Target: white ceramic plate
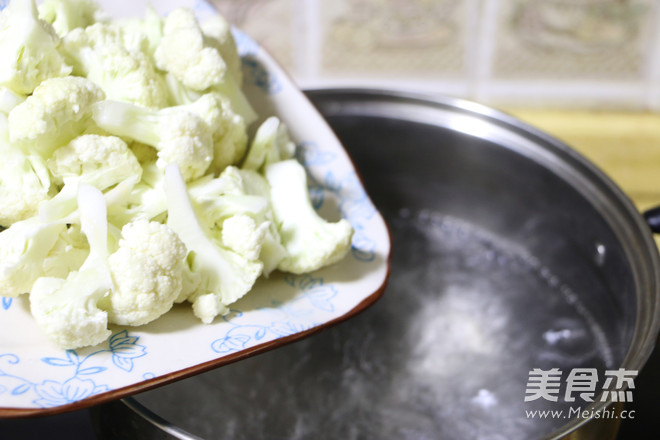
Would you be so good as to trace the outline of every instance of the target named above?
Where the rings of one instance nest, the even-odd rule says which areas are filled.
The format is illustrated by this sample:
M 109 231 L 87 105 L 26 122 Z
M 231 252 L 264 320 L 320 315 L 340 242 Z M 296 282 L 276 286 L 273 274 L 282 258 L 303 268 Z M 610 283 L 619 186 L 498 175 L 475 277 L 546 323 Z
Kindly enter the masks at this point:
M 30 316 L 27 296 L 14 299 L 0 298 L 0 418 L 55 413 L 84 407 L 125 396 L 190 376 L 296 340 L 351 316 L 375 302 L 383 291 L 389 272 L 390 237 L 386 225 L 366 194 L 351 161 L 335 136 L 317 111 L 281 69 L 261 47 L 244 34 L 236 32 L 237 42 L 244 61 L 246 92 L 262 118 L 276 114 L 286 123 L 310 176 L 312 198 L 319 211 L 329 218 L 343 216 L 351 222 L 356 230 L 351 255 L 336 265 L 302 277 L 276 273 L 266 280 L 260 280 L 253 291 L 235 305 L 231 313 L 209 325 L 202 324 L 193 315 L 189 304 L 180 305 L 153 323 L 137 328 L 112 326 L 112 335 L 106 343 L 95 347 L 63 351 L 47 341 Z M 104 0 L 99 3 L 111 16 L 134 16 L 143 14 L 147 0 Z M 178 6 L 190 7 L 203 19 L 216 12 L 209 4 L 198 0 L 172 0 L 153 2 L 162 14 Z

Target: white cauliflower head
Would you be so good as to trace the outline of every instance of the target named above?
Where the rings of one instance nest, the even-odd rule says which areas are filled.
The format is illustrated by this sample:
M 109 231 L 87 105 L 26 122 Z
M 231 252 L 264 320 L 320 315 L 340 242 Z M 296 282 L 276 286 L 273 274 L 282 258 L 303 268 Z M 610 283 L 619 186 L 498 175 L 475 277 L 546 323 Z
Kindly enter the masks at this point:
M 73 179 L 78 179 L 102 190 L 110 186 L 131 178 L 136 182 L 141 179 L 142 169 L 136 157 L 126 143 L 118 137 L 88 134 L 79 136 L 66 145 L 57 149 L 47 163 L 52 174 L 58 182 L 62 182 Z
M 70 74 L 72 68 L 67 65 L 58 51 L 59 39 L 51 25 L 39 19 L 36 5 L 34 0 L 12 0 L 6 8 L 0 12 L 0 77 L 0 84 L 9 88 L 19 94 L 29 95 L 40 83 L 49 78 L 66 76 Z
M 40 84 L 26 100 L 12 109 L 8 116 L 10 141 L 25 146 L 28 150 L 37 152 L 47 157 L 51 154 L 54 149 L 67 143 L 87 129 L 91 122 L 91 108 L 92 104 L 104 98 L 104 92 L 95 84 L 86 78 L 69 76 L 69 77 L 49 79 Z
M 235 112 L 229 100 L 216 92 L 208 92 L 192 103 L 182 106 L 201 117 L 208 125 L 212 133 L 214 148 L 213 161 L 210 167 L 213 172 L 217 173 L 221 172 L 228 166 L 238 164 L 246 153 L 248 137 L 244 118 Z
M 270 187 L 265 177 L 253 170 L 245 170 L 229 165 L 217 178 L 206 177 L 190 183 L 188 189 L 191 198 L 194 202 L 201 220 L 210 228 L 210 232 L 226 247 L 250 260 L 259 260 L 263 265 L 263 275 L 267 276 L 275 269 L 286 254 L 279 235 L 269 202 L 270 194 Z
M 222 222 L 221 236 L 221 240 L 224 245 L 235 252 L 242 255 L 248 259 L 253 260 L 259 259 L 266 236 L 270 226 L 270 223 L 266 221 L 259 224 L 251 217 L 244 214 L 231 216 Z
M 167 105 L 169 97 L 164 78 L 158 73 L 150 56 L 145 52 L 139 40 L 131 39 L 132 34 L 120 27 L 109 23 L 96 23 L 85 28 L 74 29 L 63 38 L 63 51 L 67 60 L 73 67 L 73 74 L 84 76 L 98 84 L 104 91 L 108 99 L 122 100 L 150 107 L 161 108 Z
M 192 113 L 182 112 L 173 112 L 166 115 L 161 128 L 161 140 L 155 147 L 159 150 L 157 164 L 162 170 L 169 164 L 173 163 L 178 164 L 186 180 L 191 180 L 202 176 L 208 168 L 213 158 L 213 147 L 211 135 L 207 124 L 200 118 Z
M 115 286 L 111 294 L 104 301 L 102 307 L 107 310 L 110 322 L 123 325 L 140 325 L 148 323 L 170 310 L 182 289 L 182 273 L 187 252 L 185 246 L 174 232 L 165 225 L 157 222 L 142 220 L 138 220 L 127 224 L 122 229 L 122 237 L 119 242 L 119 249 L 108 257 Z
M 242 168 L 250 170 L 261 170 L 268 164 L 291 159 L 295 153 L 295 145 L 290 139 L 286 126 L 276 116 L 271 116 L 262 123 L 258 128 L 256 132 L 246 156 L 242 164 Z
M 0 296 L 15 297 L 30 291 L 34 282 L 45 274 L 43 263 L 58 239 L 59 234 L 66 230 L 66 225 L 40 222 L 35 216 L 26 220 L 15 223 L 0 233 Z
M 127 137 L 155 148 L 158 152 L 157 166 L 163 169 L 170 163 L 176 163 L 187 181 L 203 176 L 213 159 L 213 142 L 212 135 L 209 125 L 198 115 L 190 111 L 184 106 L 178 106 L 155 110 L 125 102 L 106 100 L 94 105 L 93 116 L 97 125 L 108 132 L 117 136 Z
M 105 295 L 109 292 L 110 284 L 100 285 L 98 280 L 102 276 L 95 270 L 89 270 L 82 272 L 74 271 L 65 279 L 53 277 L 42 277 L 37 279 L 33 285 L 30 293 L 31 311 L 40 328 L 50 340 L 62 348 L 67 349 L 72 349 L 99 344 L 109 337 L 107 313 L 97 307 L 98 297 Z
M 178 234 L 190 253 L 187 261 L 193 274 L 199 277 L 199 283 L 196 290 L 187 299 L 193 303 L 193 311 L 204 323 L 210 323 L 217 314 L 227 312 L 227 307 L 248 293 L 262 272 L 263 264 L 256 260 L 251 260 L 226 248 L 213 236 L 197 215 L 189 197 L 186 185 L 176 166 L 172 164 L 165 169 L 165 184 L 168 206 L 168 226 Z
M 231 25 L 224 17 L 219 14 L 215 14 L 199 24 L 202 30 L 207 44 L 216 48 L 227 65 L 228 71 L 235 80 L 238 86 L 242 86 L 242 64 L 240 56 L 238 52 L 236 42 L 231 31 Z
M 93 0 L 46 0 L 38 6 L 39 18 L 52 25 L 53 29 L 61 38 L 74 29 L 86 27 L 103 18 L 103 15 L 97 2 Z
M 170 73 L 187 87 L 198 91 L 202 91 L 222 82 L 227 66 L 216 48 L 205 45 L 203 33 L 192 11 L 186 8 L 177 8 L 168 14 L 165 20 L 162 37 L 154 55 L 157 67 Z
M 81 228 L 89 244 L 89 253 L 79 270 L 72 271 L 64 278 L 49 276 L 38 278 L 34 283 L 30 292 L 30 309 L 37 324 L 49 339 L 63 349 L 72 349 L 97 344 L 107 339 L 111 333 L 108 327 L 107 313 L 99 308 L 98 303 L 114 288 L 108 265 L 108 228 L 106 207 L 103 195 L 98 189 L 82 184 L 78 193 L 78 206 L 80 210 Z
M 138 43 L 142 51 L 149 55 L 153 60 L 153 55 L 162 37 L 164 20 L 155 9 L 152 4 L 146 6 L 145 14 L 141 17 L 131 17 L 113 21 L 122 28 L 126 36 L 130 38 L 134 43 Z M 137 46 L 133 43 L 132 48 Z
M 0 164 L 0 226 L 7 227 L 18 221 L 24 220 L 35 215 L 38 211 L 39 204 L 51 197 L 50 179 L 43 159 L 38 156 L 28 156 L 18 149 L 4 144 L 0 149 L 2 160 Z

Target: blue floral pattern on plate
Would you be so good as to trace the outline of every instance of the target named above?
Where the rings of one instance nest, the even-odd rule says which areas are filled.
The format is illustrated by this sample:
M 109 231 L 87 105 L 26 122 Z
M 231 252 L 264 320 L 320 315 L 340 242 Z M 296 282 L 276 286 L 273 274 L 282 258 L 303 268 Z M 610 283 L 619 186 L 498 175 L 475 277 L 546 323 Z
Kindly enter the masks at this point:
M 317 278 L 310 274 L 301 276 L 286 275 L 281 281 L 301 291 L 298 297 L 285 303 L 272 299 L 270 306 L 261 308 L 262 318 L 256 323 L 251 319 L 244 323 L 242 319 L 244 314 L 236 309 L 222 319 L 230 326 L 222 337 L 212 342 L 211 347 L 216 353 L 227 354 L 244 349 L 249 342 L 263 342 L 303 332 L 321 324 L 309 318 L 314 315 L 315 310 L 330 313 L 334 312 L 334 306 L 331 300 L 338 294 L 335 286 L 324 284 L 323 278 Z
M 186 376 L 197 368 L 201 371 L 210 365 L 219 366 L 246 350 L 254 353 L 280 339 L 291 340 L 329 322 L 347 317 L 368 299 L 375 300 L 387 279 L 390 245 L 387 227 L 365 192 L 347 155 L 322 117 L 277 64 L 259 45 L 239 30 L 233 32 L 243 61 L 245 93 L 263 118 L 276 114 L 287 126 L 297 146 L 297 157 L 308 171 L 311 197 L 315 207 L 322 215 L 347 218 L 355 229 L 351 254 L 342 262 L 308 275 L 271 274 L 270 278 L 260 280 L 250 294 L 233 305 L 230 313 L 206 326 L 193 317 L 189 305 L 176 306 L 164 316 L 145 326 L 130 329 L 113 326 L 111 338 L 102 345 L 78 350 L 59 350 L 47 341 L 30 316 L 27 298 L 2 298 L 0 309 L 0 417 L 6 410 L 48 413 L 52 409 L 83 400 L 91 404 L 139 391 L 146 385 L 153 386 Z M 193 8 L 201 20 L 214 13 L 214 9 L 203 0 L 160 0 L 152 4 L 162 14 L 180 6 Z M 141 15 L 149 0 L 100 0 L 101 6 L 124 15 Z M 8 3 L 0 0 L 0 7 Z
M 0 395 L 7 394 L 10 398 L 31 394 L 31 402 L 38 407 L 45 408 L 58 406 L 70 403 L 110 390 L 109 386 L 96 377 L 107 371 L 109 367 L 103 365 L 103 360 L 110 356 L 112 362 L 117 369 L 129 373 L 133 370 L 134 360 L 147 354 L 145 347 L 137 343 L 139 337 L 129 335 L 127 331 L 123 330 L 111 336 L 107 343 L 107 348 L 98 349 L 89 354 L 82 356 L 75 350 L 67 350 L 58 357 L 47 357 L 40 360 L 44 365 L 42 367 L 55 367 L 66 371 L 64 380 L 45 379 L 38 383 L 24 376 L 21 371 L 23 366 L 21 359 L 18 355 L 11 353 L 0 354 Z

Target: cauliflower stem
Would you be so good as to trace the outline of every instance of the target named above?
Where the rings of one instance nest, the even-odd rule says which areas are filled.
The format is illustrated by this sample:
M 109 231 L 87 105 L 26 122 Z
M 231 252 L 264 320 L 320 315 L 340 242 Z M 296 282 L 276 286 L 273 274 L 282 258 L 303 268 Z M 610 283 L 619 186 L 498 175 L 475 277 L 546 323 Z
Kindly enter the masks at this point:
M 343 219 L 335 223 L 325 221 L 313 208 L 307 190 L 306 170 L 294 158 L 266 166 L 265 175 L 271 187 L 270 193 L 272 206 L 275 218 L 278 223 L 282 241 L 287 253 L 278 266 L 280 270 L 299 274 L 313 271 L 343 259 L 350 249 L 353 230 L 349 222 Z
M 125 102 L 105 100 L 95 104 L 93 108 L 93 118 L 97 125 L 108 132 L 121 137 L 126 137 L 153 147 L 158 150 L 158 166 L 164 169 L 169 163 L 176 163 L 181 169 L 186 180 L 191 180 L 202 176 L 208 168 L 213 158 L 213 147 L 212 134 L 208 125 L 201 117 L 185 108 L 179 107 L 170 107 L 159 111 Z
M 189 299 L 193 304 L 193 311 L 203 322 L 210 323 L 216 316 L 228 312 L 227 306 L 244 296 L 250 290 L 262 271 L 264 264 L 256 260 L 251 260 L 225 248 L 207 232 L 199 219 L 189 197 L 186 185 L 176 165 L 172 164 L 166 168 L 166 190 L 169 214 L 167 224 L 181 239 L 189 251 L 188 261 L 192 272 L 200 275 L 201 281 L 197 291 Z
M 108 263 L 108 230 L 105 201 L 100 191 L 82 183 L 79 188 L 78 199 L 81 221 L 81 228 L 89 243 L 89 255 L 79 270 L 70 272 L 66 278 L 42 277 L 36 280 L 30 293 L 30 301 L 31 311 L 37 324 L 52 341 L 62 348 L 71 349 L 98 344 L 109 337 L 107 312 L 98 308 L 98 302 L 112 291 L 113 284 Z

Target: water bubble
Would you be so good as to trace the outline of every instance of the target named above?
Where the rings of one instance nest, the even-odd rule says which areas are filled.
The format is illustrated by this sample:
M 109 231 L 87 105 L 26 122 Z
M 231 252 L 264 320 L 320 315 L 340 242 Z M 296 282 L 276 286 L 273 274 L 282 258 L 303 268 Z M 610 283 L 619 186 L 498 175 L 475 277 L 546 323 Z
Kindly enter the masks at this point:
M 488 409 L 498 404 L 498 400 L 493 393 L 486 389 L 480 389 L 476 395 L 471 400 L 472 403 L 485 409 Z

